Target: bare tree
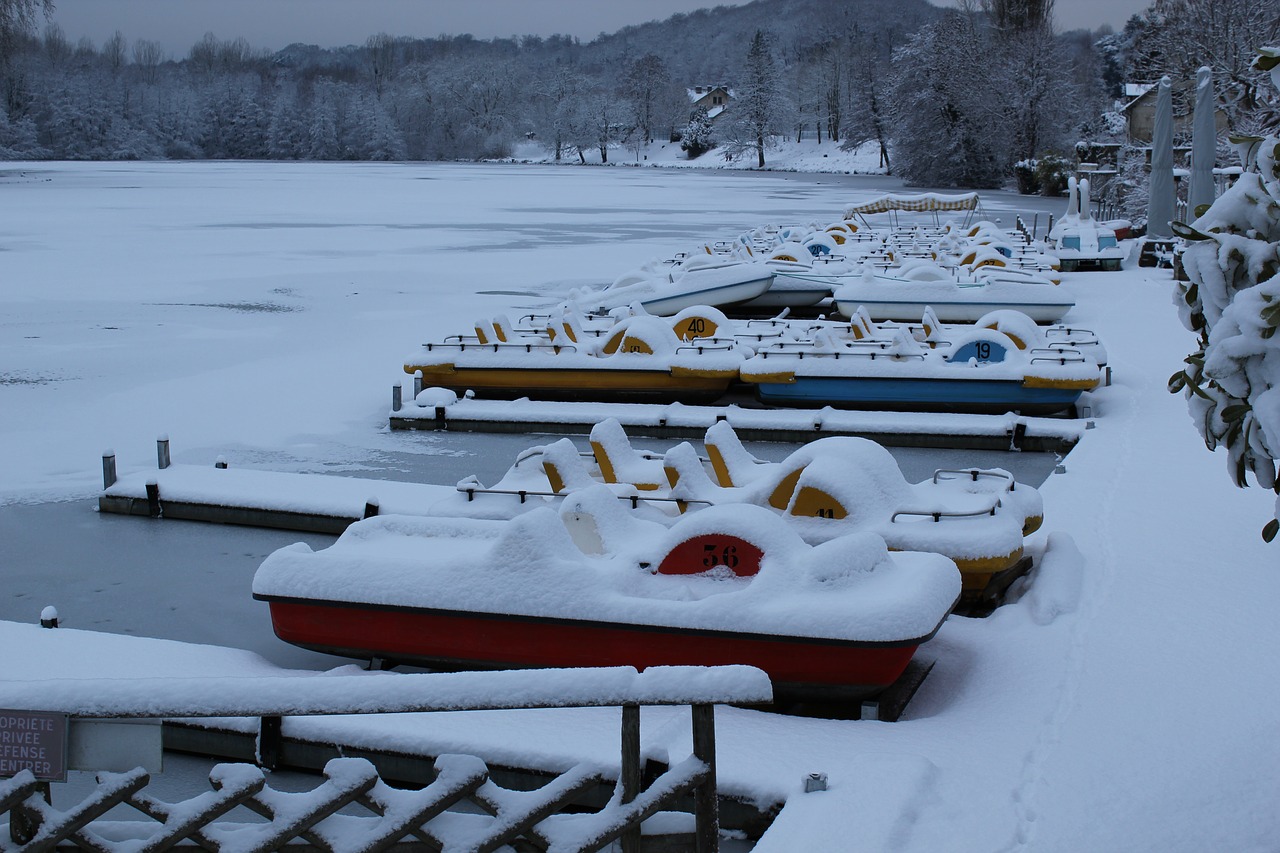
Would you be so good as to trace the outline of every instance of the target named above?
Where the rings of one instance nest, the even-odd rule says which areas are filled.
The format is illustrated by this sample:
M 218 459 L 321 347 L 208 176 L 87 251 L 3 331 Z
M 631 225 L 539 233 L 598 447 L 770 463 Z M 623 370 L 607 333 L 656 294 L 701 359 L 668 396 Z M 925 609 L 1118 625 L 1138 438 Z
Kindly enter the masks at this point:
M 62 27 L 56 23 L 49 23 L 44 30 L 42 40 L 43 50 L 50 63 L 56 66 L 65 61 L 72 53 L 72 48 Z
M 35 30 L 37 15 L 42 14 L 47 18 L 52 12 L 54 7 L 53 0 L 0 0 L 0 56 L 7 65 L 15 39 L 19 36 L 29 34 Z
M 394 37 L 384 32 L 370 37 L 365 44 L 369 55 L 368 60 L 376 97 L 380 100 L 383 95 L 384 88 L 388 79 L 394 74 L 396 58 L 396 41 Z
M 118 73 L 125 63 L 128 45 L 128 41 L 120 30 L 117 30 L 103 42 L 102 54 L 113 74 Z
M 158 41 L 140 39 L 134 42 L 132 53 L 134 62 L 139 69 L 144 82 L 153 86 L 157 81 L 159 66 L 164 59 L 164 52 L 163 47 Z
M 1034 31 L 1048 31 L 1052 29 L 1052 14 L 1055 0 L 981 0 L 981 8 L 988 13 L 995 28 L 1002 33 L 1022 33 Z

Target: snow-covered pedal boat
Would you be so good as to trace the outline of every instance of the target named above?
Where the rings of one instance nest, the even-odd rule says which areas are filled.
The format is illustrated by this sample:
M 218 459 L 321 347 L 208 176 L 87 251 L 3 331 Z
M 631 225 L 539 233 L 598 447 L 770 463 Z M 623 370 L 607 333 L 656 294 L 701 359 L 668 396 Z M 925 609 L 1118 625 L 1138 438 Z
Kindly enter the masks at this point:
M 865 266 L 862 272 L 833 281 L 833 298 L 838 311 L 849 318 L 862 306 L 874 320 L 912 320 L 930 306 L 942 322 L 973 322 L 990 312 L 998 310 L 1015 310 L 1027 315 L 1038 323 L 1057 323 L 1075 304 L 1063 289 L 1044 276 L 1028 271 L 1003 267 L 985 266 L 962 275 L 930 263 L 921 263 L 901 269 L 875 272 L 871 266 Z
M 557 511 L 544 507 L 509 521 L 382 516 L 355 523 L 332 546 L 317 552 L 300 543 L 272 553 L 254 576 L 253 597 L 269 603 L 274 630 L 281 639 L 298 646 L 346 656 L 456 669 L 627 665 L 632 666 L 750 664 L 770 674 L 777 695 L 790 699 L 841 701 L 874 694 L 898 679 L 920 644 L 934 635 L 960 595 L 961 579 L 952 561 L 932 553 L 890 553 L 881 537 L 867 533 L 839 537 L 815 547 L 805 544 L 794 530 L 767 509 L 750 506 L 714 507 L 685 517 L 669 529 L 623 513 L 603 519 L 591 511 L 591 501 L 568 500 Z
M 816 335 L 811 342 L 781 343 L 763 347 L 738 370 L 742 381 L 756 385 L 759 400 L 773 405 L 842 407 L 967 412 L 1018 412 L 1029 415 L 1053 414 L 1070 409 L 1084 392 L 1098 386 L 1103 375 L 1097 362 L 1077 349 L 1063 345 L 1039 346 L 995 328 L 976 327 L 952 336 L 946 347 L 931 346 L 929 341 L 917 341 L 904 327 L 890 340 L 867 338 L 852 341 L 828 334 Z
M 1068 179 L 1068 209 L 1046 237 L 1053 246 L 1052 250 L 1059 260 L 1059 269 L 1066 272 L 1088 269 L 1107 271 L 1119 271 L 1128 253 L 1119 243 L 1115 229 L 1092 218 L 1090 210 L 1090 188 L 1088 179 L 1077 179 L 1073 176 Z
M 707 254 L 691 256 L 677 264 L 659 269 L 644 269 L 624 275 L 599 291 L 579 291 L 571 295 L 570 301 L 583 311 L 605 313 L 616 308 L 639 304 L 649 315 L 670 316 L 697 305 L 728 306 L 756 299 L 766 293 L 773 281 L 775 271 L 766 264 L 727 256 Z
M 580 318 L 571 311 L 539 330 L 517 329 L 503 318 L 477 323 L 475 336 L 457 336 L 423 346 L 403 365 L 406 374 L 422 373 L 422 387 L 443 387 L 459 395 L 469 390 L 485 397 L 579 400 L 627 400 L 694 403 L 718 400 L 737 378 L 737 369 L 747 353 L 732 339 L 706 337 L 724 320 L 722 313 L 699 305 L 668 319 L 642 314 L 621 318 L 603 328 L 586 331 Z
M 703 458 L 687 441 L 658 454 L 635 451 L 618 421 L 610 419 L 596 425 L 590 435 L 591 455 L 585 459 L 568 438 L 524 451 L 502 479 L 489 488 L 470 477 L 457 485 L 458 493 L 430 507 L 431 515 L 507 519 L 541 506 L 560 506 L 571 499 L 598 518 L 611 519 L 622 505 L 636 518 L 671 525 L 686 513 L 710 506 L 748 504 L 765 508 L 786 521 L 811 545 L 852 533 L 871 532 L 883 538 L 892 550 L 934 552 L 953 560 L 962 574 L 966 602 L 997 599 L 1005 586 L 1028 568 L 1024 558 L 1024 537 L 1041 527 L 1044 507 L 1037 489 L 1017 482 L 1003 469 L 940 470 L 923 483 L 909 483 L 888 451 L 868 439 L 832 436 L 809 443 L 775 464 L 757 459 L 744 447 L 727 421 L 715 424 L 706 433 Z

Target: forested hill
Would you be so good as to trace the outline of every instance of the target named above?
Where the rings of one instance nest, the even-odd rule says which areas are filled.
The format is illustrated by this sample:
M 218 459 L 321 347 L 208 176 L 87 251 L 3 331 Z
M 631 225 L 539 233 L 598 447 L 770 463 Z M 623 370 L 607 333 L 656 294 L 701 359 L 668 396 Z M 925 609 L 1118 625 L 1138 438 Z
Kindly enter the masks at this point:
M 444 34 L 432 39 L 398 39 L 403 61 L 428 61 L 454 58 L 505 61 L 518 57 L 535 61 L 569 61 L 591 70 L 600 70 L 638 56 L 655 55 L 662 58 L 670 74 L 687 82 L 732 81 L 742 66 L 748 44 L 758 29 L 769 34 L 784 61 L 859 36 L 872 39 L 889 51 L 907 35 L 939 17 L 941 10 L 925 0 L 755 0 L 741 6 L 721 6 L 673 15 L 668 19 L 624 27 L 614 33 L 603 33 L 586 44 L 569 36 L 518 36 L 483 41 L 466 34 Z M 273 61 L 294 68 L 347 68 L 359 71 L 367 62 L 367 44 L 326 49 L 313 45 L 293 44 L 274 54 Z
M 585 43 L 566 36 L 482 40 L 463 35 L 416 39 L 386 33 L 371 35 L 364 44 L 329 48 L 295 44 L 271 55 L 252 44 L 252 34 L 209 34 L 183 57 L 167 57 L 158 44 L 120 33 L 103 44 L 71 43 L 55 25 L 18 43 L 1 68 L 6 106 L 0 113 L 0 158 L 97 158 L 453 159 L 503 156 L 517 140 L 537 139 L 565 154 L 679 133 L 690 118 L 686 87 L 699 84 L 735 85 L 743 73 L 749 45 L 757 29 L 767 34 L 779 77 L 771 121 L 784 134 L 807 125 L 837 139 L 859 103 L 859 76 L 886 61 L 892 48 L 942 12 L 923 0 L 757 0 L 743 6 L 720 7 L 626 28 Z

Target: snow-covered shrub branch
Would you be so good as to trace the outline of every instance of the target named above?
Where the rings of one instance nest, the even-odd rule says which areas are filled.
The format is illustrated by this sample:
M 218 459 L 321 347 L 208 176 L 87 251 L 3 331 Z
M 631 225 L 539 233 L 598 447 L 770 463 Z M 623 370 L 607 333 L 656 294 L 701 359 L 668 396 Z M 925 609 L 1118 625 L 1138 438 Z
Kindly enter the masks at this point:
M 1175 299 L 1183 325 L 1197 333 L 1200 347 L 1185 359 L 1187 367 L 1170 378 L 1170 391 L 1185 393 L 1193 420 L 1211 450 L 1222 446 L 1227 452 L 1229 474 L 1237 486 L 1248 486 L 1247 472 L 1252 472 L 1258 485 L 1279 491 L 1275 461 L 1280 457 L 1280 337 L 1276 336 L 1280 317 L 1280 135 L 1237 139 L 1247 171 L 1191 226 L 1178 224 L 1174 229 L 1189 242 L 1182 261 L 1190 281 L 1179 283 Z M 1254 65 L 1271 73 L 1272 82 L 1280 90 L 1280 47 L 1262 48 Z M 1270 542 L 1280 530 L 1280 499 L 1273 518 L 1263 529 L 1263 537 Z

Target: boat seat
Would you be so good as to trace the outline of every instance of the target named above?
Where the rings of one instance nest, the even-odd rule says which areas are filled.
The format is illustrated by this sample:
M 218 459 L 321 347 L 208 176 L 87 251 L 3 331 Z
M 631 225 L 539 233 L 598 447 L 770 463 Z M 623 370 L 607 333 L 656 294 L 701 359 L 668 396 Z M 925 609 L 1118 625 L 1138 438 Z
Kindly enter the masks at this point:
M 570 439 L 564 438 L 542 448 L 542 465 L 552 491 L 559 493 L 587 487 L 599 483 L 591 474 L 589 468 Z
M 735 432 L 727 421 L 719 421 L 711 426 L 706 432 L 704 443 L 718 485 L 722 487 L 740 487 L 752 482 L 769 470 L 771 466 L 754 457 L 742 444 Z
M 702 461 L 693 446 L 687 442 L 682 442 L 668 450 L 663 459 L 664 471 L 680 512 L 686 512 L 690 500 L 715 504 L 721 503 L 731 499 L 726 496 L 727 490 L 716 484 L 707 473 Z
M 483 345 L 491 345 L 499 342 L 499 338 L 492 322 L 487 320 L 477 320 L 474 325 L 477 340 Z
M 666 474 L 660 460 L 646 458 L 632 448 L 629 440 L 619 422 L 612 417 L 595 425 L 590 434 L 590 443 L 602 476 L 606 483 L 630 484 L 640 491 L 656 491 L 667 486 Z

